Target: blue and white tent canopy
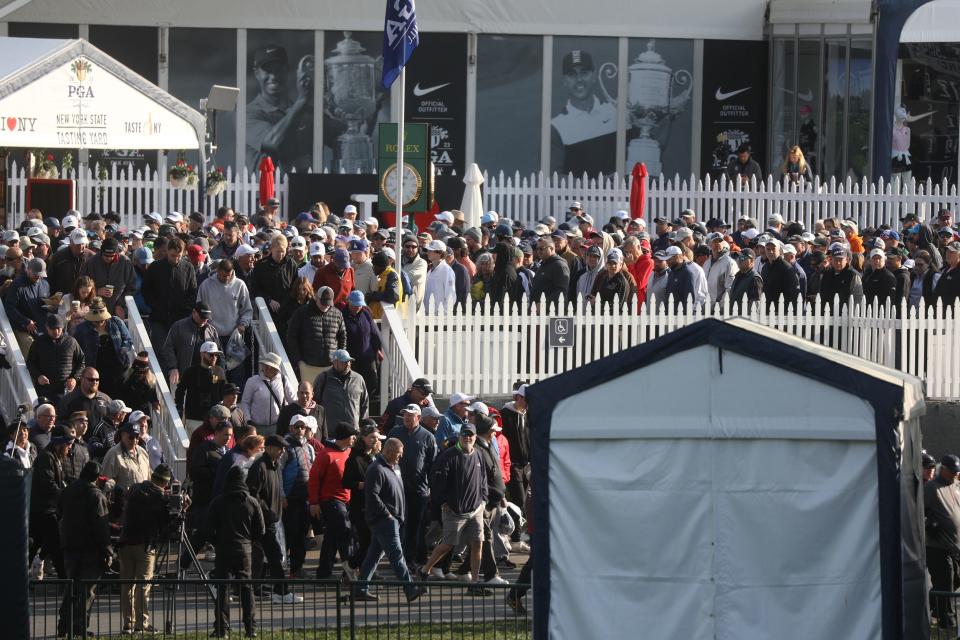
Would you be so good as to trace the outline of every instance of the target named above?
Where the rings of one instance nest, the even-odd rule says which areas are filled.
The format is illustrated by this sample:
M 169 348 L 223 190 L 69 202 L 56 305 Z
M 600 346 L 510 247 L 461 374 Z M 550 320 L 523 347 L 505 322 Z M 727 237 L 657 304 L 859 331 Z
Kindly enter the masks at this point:
M 921 638 L 929 617 L 926 604 L 919 418 L 925 409 L 921 380 L 747 321 L 708 319 L 528 388 L 533 454 L 535 637 L 539 639 L 624 638 L 667 639 L 866 638 Z

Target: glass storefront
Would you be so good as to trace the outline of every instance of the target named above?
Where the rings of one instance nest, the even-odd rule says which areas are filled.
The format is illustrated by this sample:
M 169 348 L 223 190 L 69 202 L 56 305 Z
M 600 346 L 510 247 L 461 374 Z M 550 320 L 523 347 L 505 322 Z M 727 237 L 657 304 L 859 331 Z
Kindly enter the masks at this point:
M 870 142 L 870 115 L 872 95 L 872 41 L 862 36 L 832 36 L 828 37 L 776 37 L 771 42 L 771 107 L 770 132 L 771 150 L 768 170 L 775 172 L 792 146 L 799 146 L 812 169 L 823 181 L 835 176 L 839 181 L 849 177 L 857 180 L 869 174 Z

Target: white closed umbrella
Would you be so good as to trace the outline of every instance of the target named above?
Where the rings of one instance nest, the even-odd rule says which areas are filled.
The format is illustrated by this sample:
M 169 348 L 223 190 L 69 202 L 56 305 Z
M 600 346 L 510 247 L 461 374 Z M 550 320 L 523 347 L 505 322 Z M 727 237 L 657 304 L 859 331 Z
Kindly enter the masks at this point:
M 463 197 L 460 209 L 464 214 L 466 224 L 470 227 L 480 227 L 481 219 L 483 212 L 483 204 L 480 186 L 484 181 L 483 175 L 476 163 L 471 163 L 463 179 L 466 186 Z

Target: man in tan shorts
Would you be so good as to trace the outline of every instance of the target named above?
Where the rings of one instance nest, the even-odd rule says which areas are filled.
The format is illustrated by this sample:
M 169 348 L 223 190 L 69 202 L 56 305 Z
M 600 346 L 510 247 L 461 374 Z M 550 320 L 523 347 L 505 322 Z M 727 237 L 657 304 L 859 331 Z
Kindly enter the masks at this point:
M 441 540 L 420 572 L 421 579 L 426 580 L 434 566 L 456 546 L 469 546 L 472 584 L 468 591 L 469 595 L 484 596 L 493 593 L 479 584 L 479 571 L 483 538 L 483 519 L 488 490 L 488 475 L 493 472 L 475 447 L 476 431 L 472 422 L 461 427 L 457 442 L 442 453 L 434 464 L 431 492 L 433 500 L 441 505 L 442 517 L 442 533 Z

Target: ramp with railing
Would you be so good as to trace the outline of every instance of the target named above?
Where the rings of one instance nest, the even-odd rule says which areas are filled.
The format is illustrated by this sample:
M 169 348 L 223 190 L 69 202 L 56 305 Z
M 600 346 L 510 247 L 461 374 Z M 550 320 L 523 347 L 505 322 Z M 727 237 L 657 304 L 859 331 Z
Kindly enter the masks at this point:
M 189 436 L 177 411 L 173 398 L 152 344 L 146 327 L 132 297 L 126 296 L 127 312 L 127 325 L 132 337 L 135 351 L 147 353 L 151 370 L 155 376 L 160 403 L 160 409 L 153 412 L 152 418 L 153 436 L 159 439 L 165 460 L 172 468 L 176 477 L 182 480 L 186 477 L 186 453 L 189 442 Z
M 383 314 L 380 328 L 384 354 L 384 360 L 381 367 L 380 412 L 384 411 L 388 402 L 406 392 L 413 381 L 424 376 L 423 370 L 417 360 L 415 351 L 408 338 L 400 311 L 393 304 L 381 303 Z M 403 307 L 412 313 L 414 305 L 410 304 Z
M 287 354 L 276 327 L 266 301 L 259 297 L 254 300 L 254 317 L 253 328 L 256 345 L 253 356 L 255 365 L 259 363 L 259 353 L 271 352 L 275 353 L 281 358 L 281 368 L 280 373 L 283 378 L 295 381 L 298 379 Z M 258 371 L 255 366 L 254 372 Z
M 3 351 L 9 364 L 9 368 L 0 369 L 0 409 L 6 424 L 13 420 L 17 414 L 17 406 L 26 405 L 28 411 L 32 411 L 38 396 L 27 369 L 25 361 L 26 354 L 22 353 L 2 304 L 0 304 L 0 338 L 3 342 Z

